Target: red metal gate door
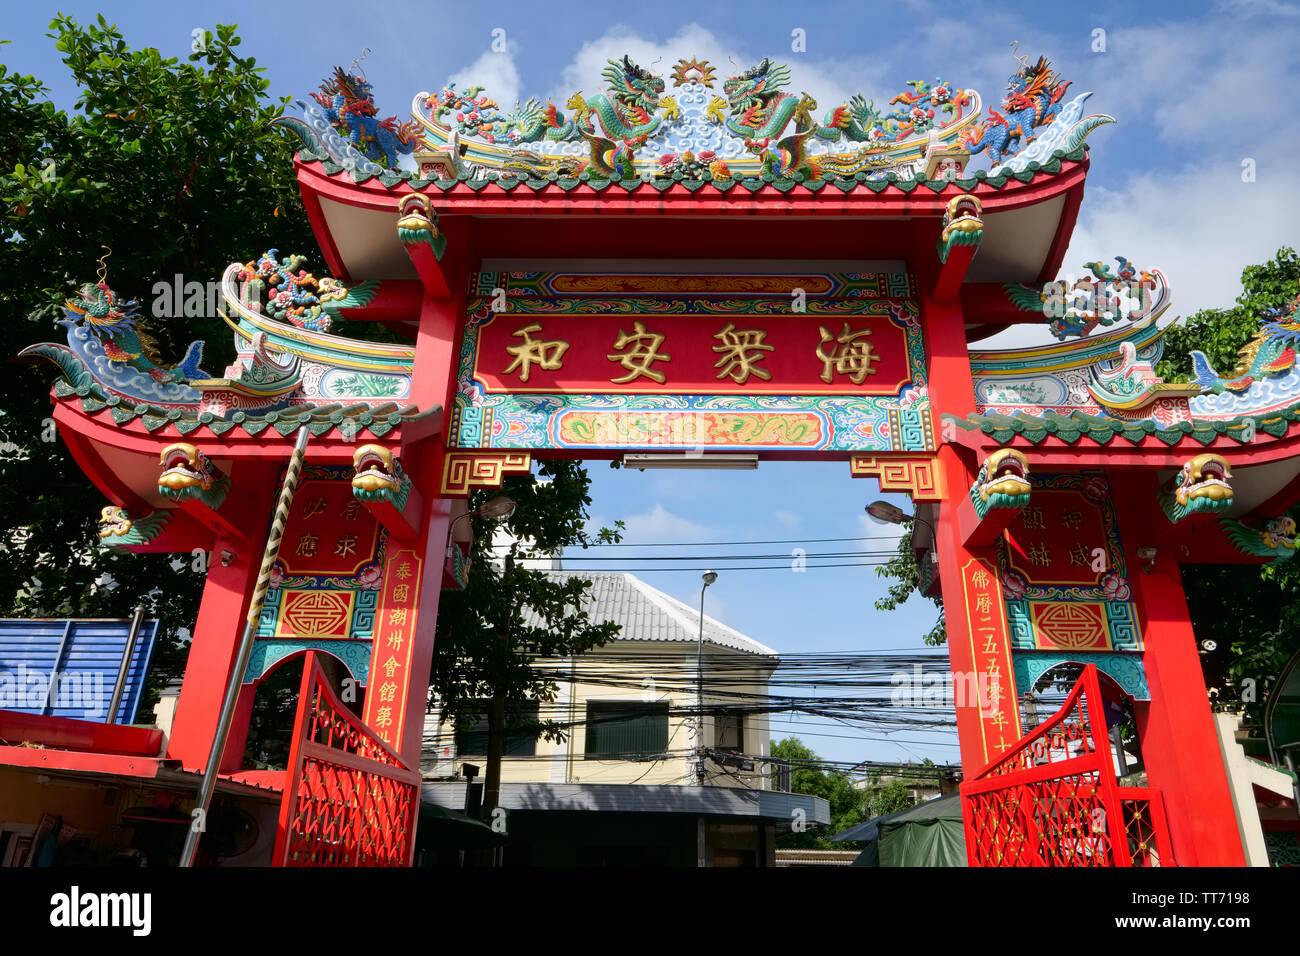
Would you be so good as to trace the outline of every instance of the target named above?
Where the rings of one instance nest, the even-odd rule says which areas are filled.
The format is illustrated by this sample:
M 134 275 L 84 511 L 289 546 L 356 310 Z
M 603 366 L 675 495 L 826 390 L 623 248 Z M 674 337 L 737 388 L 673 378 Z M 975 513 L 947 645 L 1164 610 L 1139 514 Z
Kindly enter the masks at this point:
M 314 652 L 307 652 L 273 860 L 281 866 L 409 866 L 412 860 L 421 778 L 336 698 Z
M 1088 664 L 1058 712 L 961 787 L 968 858 L 971 866 L 1175 866 L 1159 790 L 1117 786 L 1096 667 Z

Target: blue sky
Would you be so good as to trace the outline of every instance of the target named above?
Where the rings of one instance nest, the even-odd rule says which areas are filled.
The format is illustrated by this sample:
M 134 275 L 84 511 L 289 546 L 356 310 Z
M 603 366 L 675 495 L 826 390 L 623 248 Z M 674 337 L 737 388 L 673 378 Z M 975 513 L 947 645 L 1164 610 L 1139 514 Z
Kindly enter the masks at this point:
M 412 96 L 455 78 L 482 84 L 505 106 L 517 96 L 562 97 L 576 88 L 593 89 L 604 59 L 627 52 L 643 62 L 697 55 L 752 64 L 767 55 L 791 63 L 794 86 L 812 92 L 824 107 L 859 91 L 883 103 L 912 79 L 938 77 L 980 92 L 986 107 L 1000 103 L 1006 76 L 1016 68 L 1009 43 L 1031 57 L 1046 55 L 1077 92 L 1095 91 L 1089 106 L 1118 120 L 1091 135 L 1093 166 L 1066 270 L 1120 254 L 1168 275 L 1179 314 L 1232 301 L 1242 268 L 1300 240 L 1294 218 L 1300 209 L 1300 126 L 1287 117 L 1300 71 L 1300 5 L 1269 0 L 1207 4 L 1153 3 L 1036 4 L 956 5 L 925 2 L 784 4 L 682 3 L 572 6 L 530 3 L 250 4 L 213 1 L 200 4 L 80 3 L 12 5 L 6 12 L 0 62 L 43 79 L 61 105 L 70 107 L 75 93 L 45 31 L 55 8 L 89 22 L 99 11 L 122 28 L 131 47 L 155 46 L 168 56 L 186 56 L 194 29 L 238 22 L 245 52 L 266 68 L 273 95 L 306 96 L 336 64 L 348 64 L 367 46 L 372 51 L 365 64 L 382 110 L 405 118 Z M 846 464 L 765 463 L 756 473 L 612 471 L 594 462 L 593 510 L 600 521 L 626 520 L 632 541 L 702 541 L 840 537 L 888 532 L 863 516 L 863 505 L 879 496 L 873 482 L 849 479 Z M 914 648 L 935 618 L 934 608 L 918 599 L 888 617 L 871 608 L 884 585 L 866 568 L 724 573 L 709 594 L 709 611 L 779 651 Z M 810 724 L 791 727 L 822 755 L 838 759 L 956 759 L 956 746 L 851 739 L 853 730 Z M 657 572 L 643 577 L 691 604 L 698 600 L 699 572 Z M 505 30 L 506 53 L 491 52 L 493 30 Z M 806 53 L 790 51 L 794 30 L 806 32 Z M 1043 341 L 1038 331 L 1012 334 L 1019 343 Z M 843 550 L 839 545 L 806 544 L 806 551 Z M 1243 181 L 1243 162 L 1254 167 L 1253 181 Z

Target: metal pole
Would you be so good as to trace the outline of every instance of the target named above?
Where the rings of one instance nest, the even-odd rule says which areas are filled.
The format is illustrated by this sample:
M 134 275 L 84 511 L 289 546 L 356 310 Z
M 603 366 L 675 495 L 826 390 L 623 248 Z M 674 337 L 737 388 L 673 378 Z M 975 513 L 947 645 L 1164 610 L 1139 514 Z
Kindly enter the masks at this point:
M 106 723 L 112 724 L 116 722 L 116 717 L 124 690 L 125 684 L 128 676 L 141 622 L 144 614 L 144 605 L 137 605 L 134 610 L 134 615 L 127 639 L 126 646 L 117 677 L 106 718 Z
M 706 581 L 701 590 L 699 633 L 697 648 L 697 728 L 695 755 L 695 768 L 697 783 L 703 787 L 705 776 L 701 772 L 702 767 L 704 743 L 704 709 L 702 656 L 703 646 L 704 602 L 708 585 Z
M 299 431 L 280 492 L 256 585 L 250 604 L 236 660 L 230 675 L 216 732 L 199 791 L 192 820 L 179 863 L 181 867 L 192 867 L 194 858 L 217 781 L 219 766 L 226 744 L 244 674 L 250 657 L 256 625 L 269 584 L 301 470 L 309 433 L 305 424 Z

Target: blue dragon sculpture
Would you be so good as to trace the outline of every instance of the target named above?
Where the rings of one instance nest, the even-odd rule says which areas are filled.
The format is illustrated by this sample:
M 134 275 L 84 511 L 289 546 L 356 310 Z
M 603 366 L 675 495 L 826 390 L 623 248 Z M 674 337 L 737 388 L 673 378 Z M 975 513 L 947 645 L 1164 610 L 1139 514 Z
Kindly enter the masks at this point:
M 321 106 L 328 121 L 365 156 L 372 161 L 385 163 L 389 169 L 397 167 L 397 154 L 411 154 L 419 141 L 418 122 L 397 123 L 396 117 L 379 120 L 371 85 L 361 76 L 336 67 L 334 74 L 323 82 L 319 93 L 310 94 Z
M 156 341 L 137 324 L 140 317 L 137 300 L 123 300 L 103 281 L 83 285 L 77 297 L 65 301 L 63 325 L 72 328 L 80 324 L 101 342 L 104 355 L 113 362 L 128 366 L 164 385 L 176 384 L 207 376 L 200 368 L 204 343 L 198 340 L 190 344 L 181 362 L 175 365 L 164 365 L 158 353 Z
M 1045 58 L 1040 57 L 1036 64 L 1024 66 L 1008 79 L 1008 92 L 1002 104 L 1001 112 L 990 107 L 988 119 L 974 125 L 962 134 L 961 142 L 973 156 L 987 150 L 990 162 L 996 166 L 1004 157 L 1014 155 L 1034 137 L 1036 130 L 1051 123 L 1062 110 L 1062 99 L 1071 81 L 1062 81 Z

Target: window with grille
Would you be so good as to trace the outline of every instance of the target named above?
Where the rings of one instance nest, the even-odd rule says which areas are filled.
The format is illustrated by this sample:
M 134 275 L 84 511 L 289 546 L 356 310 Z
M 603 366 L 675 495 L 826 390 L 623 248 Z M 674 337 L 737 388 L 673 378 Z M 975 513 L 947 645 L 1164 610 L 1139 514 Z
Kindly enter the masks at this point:
M 508 721 L 502 752 L 505 757 L 534 756 L 536 751 L 536 739 L 535 729 L 538 718 L 538 702 L 530 701 L 525 704 L 522 712 L 512 721 Z M 488 749 L 489 725 L 488 712 L 490 701 L 485 700 L 478 702 L 473 716 L 468 715 L 456 724 L 456 745 L 458 755 L 486 756 Z
M 628 758 L 658 754 L 668 750 L 668 703 L 618 702 L 588 701 L 586 715 L 586 756 L 594 758 Z

